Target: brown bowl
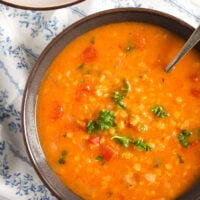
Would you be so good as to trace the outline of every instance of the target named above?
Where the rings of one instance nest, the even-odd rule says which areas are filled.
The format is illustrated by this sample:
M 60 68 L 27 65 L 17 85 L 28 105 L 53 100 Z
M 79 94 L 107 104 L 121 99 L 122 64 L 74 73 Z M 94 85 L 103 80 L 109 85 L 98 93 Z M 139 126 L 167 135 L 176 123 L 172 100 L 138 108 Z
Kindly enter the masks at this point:
M 41 178 L 48 187 L 52 193 L 60 199 L 75 200 L 79 200 L 80 198 L 66 187 L 57 177 L 48 165 L 46 161 L 45 156 L 41 147 L 36 126 L 36 107 L 38 90 L 44 75 L 51 63 L 60 51 L 73 40 L 77 37 L 90 30 L 100 26 L 112 23 L 128 21 L 144 22 L 157 25 L 167 29 L 185 39 L 189 37 L 194 29 L 189 25 L 179 19 L 164 13 L 159 12 L 154 10 L 137 8 L 123 8 L 119 9 L 113 9 L 94 14 L 83 19 L 75 23 L 66 29 L 55 38 L 45 49 L 39 58 L 32 71 L 29 78 L 25 89 L 22 106 L 22 119 L 24 139 L 27 150 L 34 167 Z M 187 192 L 178 198 L 180 200 L 200 200 L 200 181 L 196 181 L 198 182 Z M 200 51 L 200 44 L 195 47 Z

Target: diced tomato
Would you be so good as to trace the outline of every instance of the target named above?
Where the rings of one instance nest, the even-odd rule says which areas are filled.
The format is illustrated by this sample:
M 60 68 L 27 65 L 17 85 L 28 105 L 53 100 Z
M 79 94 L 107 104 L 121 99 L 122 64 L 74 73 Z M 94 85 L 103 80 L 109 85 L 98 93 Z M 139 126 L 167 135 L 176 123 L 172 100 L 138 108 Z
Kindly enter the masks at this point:
M 81 56 L 83 60 L 83 62 L 92 62 L 96 61 L 97 57 L 97 51 L 94 45 L 89 45 L 91 46 L 86 47 L 83 51 Z
M 54 101 L 52 105 L 52 107 L 51 116 L 50 116 L 53 121 L 55 121 L 62 117 L 64 112 L 64 109 L 61 103 L 57 101 Z
M 101 156 L 105 159 L 103 160 L 108 161 L 116 154 L 116 150 L 112 147 L 109 145 L 103 145 L 101 148 Z
M 91 135 L 88 140 L 89 143 L 92 144 L 100 146 L 98 145 L 100 145 L 100 141 L 101 137 L 99 136 L 97 136 Z
M 119 200 L 125 200 L 125 197 L 121 194 L 119 194 L 118 199 Z
M 122 52 L 124 50 L 121 44 L 119 44 L 118 47 Z
M 86 84 L 82 84 L 78 89 L 76 95 L 76 100 L 80 101 L 82 98 L 82 97 L 87 96 L 87 95 L 91 90 L 91 89 L 90 85 Z
M 191 142 L 191 147 L 194 147 L 198 145 L 199 143 L 199 141 L 197 140 L 195 140 Z
M 191 94 L 195 97 L 200 97 L 200 89 L 194 88 L 192 88 L 190 92 L 191 92 Z

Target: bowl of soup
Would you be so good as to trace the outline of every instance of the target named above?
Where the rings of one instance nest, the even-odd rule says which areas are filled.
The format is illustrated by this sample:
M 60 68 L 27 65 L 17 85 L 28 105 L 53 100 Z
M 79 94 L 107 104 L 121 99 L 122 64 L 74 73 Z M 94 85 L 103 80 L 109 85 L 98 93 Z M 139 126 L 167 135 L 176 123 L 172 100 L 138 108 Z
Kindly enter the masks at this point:
M 93 200 L 123 200 L 154 199 L 158 200 L 179 199 L 196 200 L 200 198 L 200 104 L 200 44 L 183 58 L 170 73 L 166 73 L 164 69 L 177 53 L 194 30 L 191 26 L 180 20 L 168 15 L 154 10 L 133 8 L 122 8 L 105 11 L 91 15 L 71 25 L 55 38 L 42 53 L 34 67 L 28 80 L 24 94 L 22 109 L 22 120 L 25 144 L 32 163 L 41 178 L 54 195 L 61 199 L 76 200 L 80 199 Z

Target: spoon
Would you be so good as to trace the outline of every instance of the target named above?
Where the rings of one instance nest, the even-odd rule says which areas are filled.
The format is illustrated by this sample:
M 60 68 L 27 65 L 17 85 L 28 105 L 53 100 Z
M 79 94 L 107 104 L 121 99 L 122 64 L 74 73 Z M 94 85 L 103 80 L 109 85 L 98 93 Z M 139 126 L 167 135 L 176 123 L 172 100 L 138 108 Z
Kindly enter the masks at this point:
M 200 40 L 200 24 L 194 31 L 184 45 L 177 55 L 165 69 L 166 72 L 168 72 L 172 70 L 172 68 L 174 68 L 178 61 L 182 59 Z

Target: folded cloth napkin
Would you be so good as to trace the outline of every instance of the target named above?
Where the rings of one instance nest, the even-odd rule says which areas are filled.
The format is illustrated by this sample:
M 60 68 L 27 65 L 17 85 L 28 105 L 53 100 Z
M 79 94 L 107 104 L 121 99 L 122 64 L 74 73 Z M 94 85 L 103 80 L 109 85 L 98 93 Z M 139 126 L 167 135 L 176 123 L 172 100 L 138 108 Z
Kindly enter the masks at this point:
M 74 22 L 90 14 L 107 9 L 122 7 L 137 7 L 154 9 L 165 12 L 183 20 L 195 27 L 200 23 L 200 0 L 147 0 L 106 0 L 102 1 L 96 0 L 87 0 L 71 7 L 48 11 L 33 11 L 13 8 L 0 3 L 0 199 L 13 200 L 22 199 L 37 200 L 56 199 L 43 184 L 35 172 L 27 155 L 23 141 L 21 122 L 21 104 L 24 88 L 29 74 L 38 57 L 47 44 L 60 32 Z

